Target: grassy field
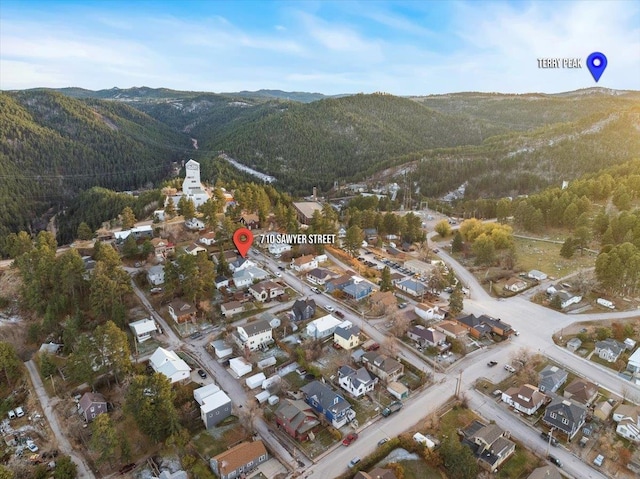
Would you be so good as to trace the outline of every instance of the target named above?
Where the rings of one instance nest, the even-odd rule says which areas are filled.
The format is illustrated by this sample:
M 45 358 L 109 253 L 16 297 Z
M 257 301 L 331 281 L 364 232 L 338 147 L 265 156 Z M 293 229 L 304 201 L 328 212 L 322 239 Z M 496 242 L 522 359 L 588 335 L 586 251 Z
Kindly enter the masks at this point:
M 571 259 L 563 258 L 559 255 L 562 244 L 550 243 L 544 241 L 515 238 L 515 243 L 518 268 L 524 271 L 529 271 L 532 269 L 537 269 L 557 278 L 563 277 L 576 271 L 585 268 L 594 266 L 595 260 L 595 255 L 587 252 L 582 257 L 578 251 Z
M 517 445 L 515 453 L 501 466 L 498 475 L 499 478 L 510 479 L 518 479 L 525 478 L 537 467 L 541 461 L 532 453 L 525 449 Z

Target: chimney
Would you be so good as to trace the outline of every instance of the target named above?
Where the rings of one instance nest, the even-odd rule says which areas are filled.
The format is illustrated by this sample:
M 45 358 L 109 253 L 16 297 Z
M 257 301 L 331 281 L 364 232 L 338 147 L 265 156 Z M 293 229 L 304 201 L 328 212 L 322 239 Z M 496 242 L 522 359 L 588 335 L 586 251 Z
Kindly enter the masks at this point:
M 313 196 L 313 201 L 317 201 L 317 188 L 315 185 L 313 188 L 312 198 Z

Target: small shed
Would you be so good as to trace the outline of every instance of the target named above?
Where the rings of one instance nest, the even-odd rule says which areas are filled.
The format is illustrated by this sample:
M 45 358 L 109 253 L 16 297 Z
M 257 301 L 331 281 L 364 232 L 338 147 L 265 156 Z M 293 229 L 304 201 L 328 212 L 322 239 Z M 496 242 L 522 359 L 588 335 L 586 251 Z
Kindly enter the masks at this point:
M 388 383 L 387 388 L 388 392 L 399 400 L 407 399 L 409 395 L 409 389 L 403 384 L 396 381 Z
M 266 379 L 266 377 L 263 372 L 256 374 L 247 378 L 245 382 L 248 388 L 250 389 L 254 389 L 261 386 Z
M 580 347 L 582 345 L 582 341 L 579 338 L 575 337 L 573 338 L 567 342 L 567 349 L 573 352 L 577 351 Z
M 268 392 L 270 391 L 263 391 L 255 395 L 256 400 L 261 404 L 265 403 L 271 396 L 272 395 Z
M 274 356 L 272 356 L 262 360 L 257 363 L 258 368 L 262 370 L 268 367 L 273 366 L 276 364 L 277 360 Z
M 279 403 L 279 398 L 277 395 L 273 395 L 268 398 L 268 403 L 273 406 Z
M 216 357 L 219 359 L 223 359 L 230 356 L 233 352 L 233 348 L 226 343 L 225 341 L 221 340 L 217 340 L 210 343 L 210 346 L 214 349 Z
M 282 378 L 278 375 L 276 375 L 266 379 L 262 382 L 262 389 L 266 390 L 280 383 Z

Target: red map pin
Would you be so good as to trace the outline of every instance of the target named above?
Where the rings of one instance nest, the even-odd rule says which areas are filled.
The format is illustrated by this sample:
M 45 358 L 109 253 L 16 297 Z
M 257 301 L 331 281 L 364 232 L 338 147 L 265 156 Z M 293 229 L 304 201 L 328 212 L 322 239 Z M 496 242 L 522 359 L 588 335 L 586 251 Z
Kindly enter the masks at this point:
M 254 238 L 252 233 L 250 229 L 244 228 L 240 228 L 234 232 L 233 237 L 233 241 L 236 247 L 243 258 L 245 258 L 252 244 Z

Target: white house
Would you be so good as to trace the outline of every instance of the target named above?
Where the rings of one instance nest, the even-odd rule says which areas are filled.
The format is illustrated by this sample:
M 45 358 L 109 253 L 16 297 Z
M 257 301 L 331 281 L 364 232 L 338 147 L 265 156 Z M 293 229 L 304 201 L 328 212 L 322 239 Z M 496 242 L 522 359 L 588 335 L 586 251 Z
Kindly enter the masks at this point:
M 355 370 L 346 364 L 338 369 L 338 378 L 340 386 L 354 397 L 358 398 L 369 392 L 373 391 L 378 380 L 377 378 L 369 373 L 366 368 L 362 367 L 357 370 Z
M 201 231 L 205 229 L 205 223 L 200 220 L 196 218 L 190 218 L 185 220 L 185 227 L 190 230 L 195 231 Z
M 254 351 L 272 343 L 273 343 L 272 329 L 268 321 L 260 319 L 236 328 L 234 338 L 241 348 L 248 348 L 252 351 Z
M 150 284 L 155 286 L 163 284 L 165 282 L 164 265 L 155 265 L 150 268 L 147 272 L 147 279 Z
M 573 294 L 573 293 L 564 290 L 560 290 L 553 296 L 558 296 L 560 299 L 561 308 L 563 309 L 573 304 L 577 304 L 582 300 L 582 296 Z
M 252 365 L 242 357 L 238 357 L 236 358 L 232 358 L 229 362 L 230 369 L 239 377 L 241 377 L 251 372 L 252 368 Z
M 310 322 L 306 327 L 306 334 L 313 339 L 322 339 L 332 335 L 337 327 L 342 324 L 342 321 L 329 314 Z
M 182 195 L 188 199 L 192 200 L 196 208 L 202 205 L 209 199 L 209 195 L 205 190 L 202 185 L 200 177 L 200 164 L 194 160 L 190 159 L 185 166 L 186 173 L 182 189 Z
M 228 265 L 230 271 L 234 273 L 249 269 L 250 267 L 254 267 L 257 265 L 250 260 L 240 257 L 235 260 Z
M 148 318 L 133 322 L 129 324 L 130 328 L 138 343 L 144 342 L 151 337 L 151 334 L 158 331 L 157 325 L 153 319 Z
M 520 387 L 513 387 L 508 389 L 502 393 L 502 401 L 510 405 L 516 410 L 528 415 L 534 414 L 547 400 L 547 396 L 540 392 L 538 388 L 529 384 L 526 384 Z
M 233 280 L 235 287 L 239 289 L 243 289 L 249 286 L 256 280 L 260 281 L 268 278 L 269 274 L 265 271 L 255 266 L 251 266 L 238 272 L 233 273 Z
M 221 305 L 221 312 L 224 317 L 228 318 L 236 314 L 244 312 L 244 305 L 238 301 L 230 301 L 232 302 L 225 303 Z
M 538 281 L 543 281 L 547 279 L 547 274 L 537 270 L 532 270 L 528 272 L 527 277 Z
M 318 267 L 318 262 L 316 258 L 312 255 L 305 255 L 291 261 L 291 268 L 296 271 L 301 272 L 310 270 Z
M 640 373 L 640 348 L 638 348 L 629 358 L 627 364 L 627 370 L 633 373 L 634 374 Z
M 211 246 L 215 244 L 216 242 L 215 237 L 215 233 L 213 232 L 208 232 L 203 235 L 199 238 L 199 242 L 207 246 Z
M 635 406 L 623 404 L 617 407 L 613 414 L 613 420 L 618 423 L 616 429 L 616 433 L 625 438 L 634 442 L 640 442 L 640 410 Z
M 438 306 L 427 302 L 422 302 L 424 303 L 419 303 L 414 307 L 416 315 L 423 319 L 428 321 L 435 320 L 441 320 L 445 317 L 444 313 L 440 310 Z
M 232 404 L 230 399 L 227 394 L 216 385 L 212 383 L 206 386 L 193 390 L 194 398 L 200 406 L 201 418 L 204 424 L 207 429 L 214 427 L 223 420 L 231 415 L 232 409 Z
M 201 246 L 195 243 L 191 245 L 183 247 L 183 249 L 186 253 L 191 255 L 196 256 L 200 253 L 205 252 L 205 254 L 207 250 Z
M 249 291 L 257 301 L 262 302 L 268 301 L 276 298 L 284 294 L 285 291 L 283 286 L 270 280 L 266 280 L 252 285 L 249 287 Z
M 153 236 L 153 230 L 151 225 L 145 225 L 141 226 L 138 226 L 130 229 L 117 232 L 114 232 L 114 237 L 117 242 L 120 243 L 127 239 L 129 235 L 133 235 L 136 240 L 144 238 L 149 238 L 150 240 Z
M 506 281 L 504 288 L 509 291 L 516 293 L 522 291 L 527 288 L 527 284 L 523 279 L 513 277 Z
M 609 338 L 602 341 L 597 341 L 595 344 L 595 352 L 600 358 L 605 360 L 609 362 L 615 362 L 626 348 L 625 348 L 624 344 L 617 341 L 613 339 Z
M 284 243 L 273 243 L 269 244 L 268 249 L 269 253 L 275 256 L 278 256 L 283 254 L 283 253 L 291 251 L 292 248 L 290 244 Z
M 173 383 L 189 378 L 191 369 L 184 360 L 180 359 L 174 351 L 168 351 L 161 347 L 159 347 L 153 354 L 150 359 L 150 364 L 154 371 L 162 374 L 169 378 L 172 384 Z

